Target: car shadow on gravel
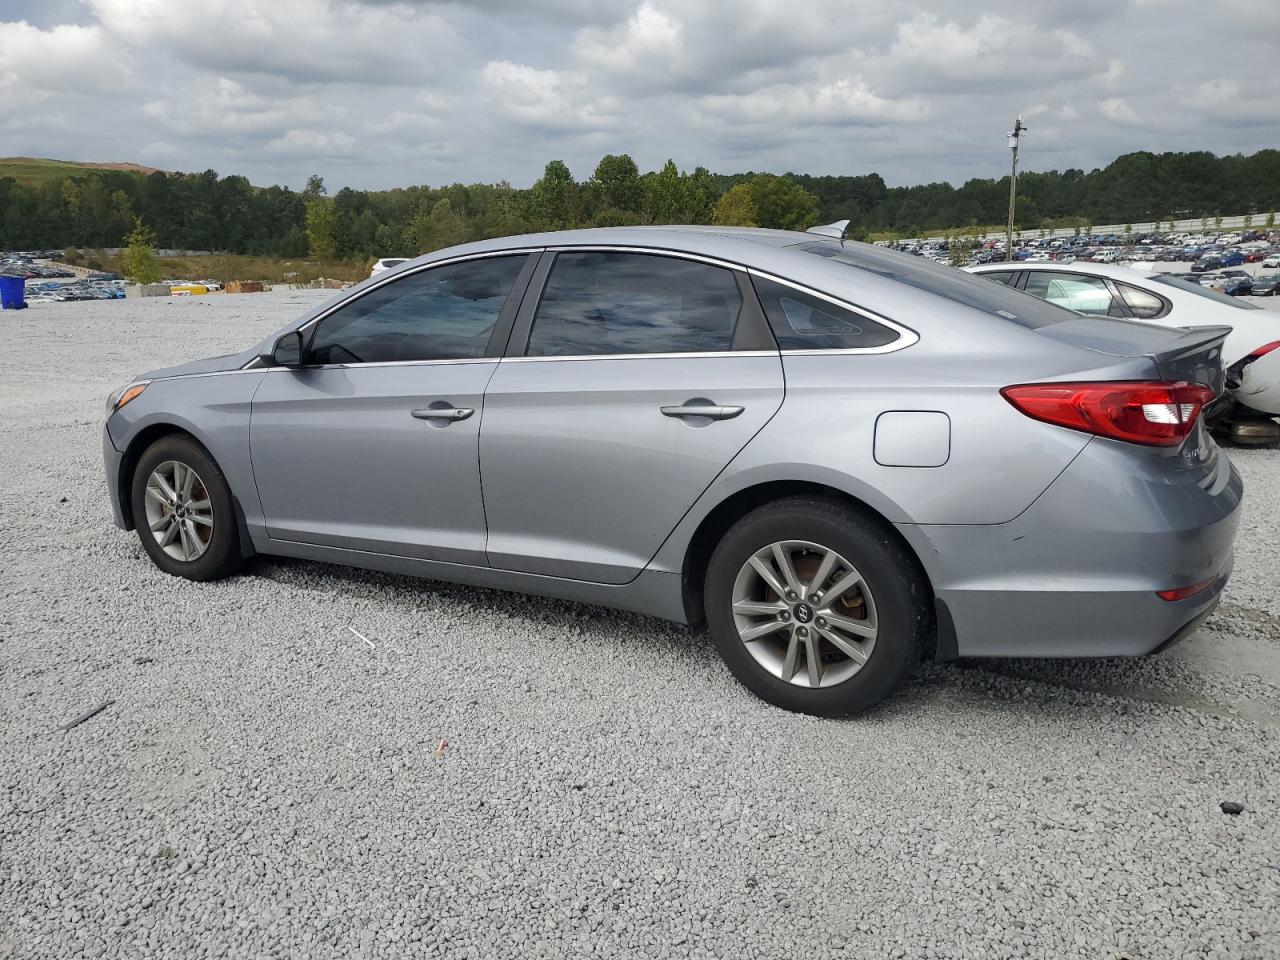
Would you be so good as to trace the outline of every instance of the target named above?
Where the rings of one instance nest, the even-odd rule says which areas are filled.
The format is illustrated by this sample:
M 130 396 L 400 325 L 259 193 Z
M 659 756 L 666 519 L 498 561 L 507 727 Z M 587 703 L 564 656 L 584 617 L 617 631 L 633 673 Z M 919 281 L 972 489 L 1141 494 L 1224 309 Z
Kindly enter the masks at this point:
M 1220 648 L 1239 640 L 1237 624 L 1214 619 L 1191 641 L 1152 657 L 1083 659 L 1016 659 L 972 658 L 924 666 L 914 686 L 917 696 L 964 690 L 964 696 L 981 696 L 980 689 L 967 682 L 967 673 L 974 671 L 1018 685 L 1034 683 L 1065 691 L 1122 700 L 1186 708 L 1218 716 L 1245 718 L 1280 728 L 1280 677 L 1240 670 L 1211 670 L 1190 652 L 1197 646 Z M 411 610 L 424 602 L 465 605 L 479 612 L 526 621 L 545 630 L 559 631 L 577 643 L 617 644 L 619 634 L 637 636 L 666 671 L 672 668 L 717 677 L 725 670 L 704 627 L 687 627 L 639 614 L 575 602 L 313 562 L 276 557 L 255 559 L 245 571 L 246 575 L 357 602 L 385 604 Z M 893 712 L 894 698 L 870 713 Z

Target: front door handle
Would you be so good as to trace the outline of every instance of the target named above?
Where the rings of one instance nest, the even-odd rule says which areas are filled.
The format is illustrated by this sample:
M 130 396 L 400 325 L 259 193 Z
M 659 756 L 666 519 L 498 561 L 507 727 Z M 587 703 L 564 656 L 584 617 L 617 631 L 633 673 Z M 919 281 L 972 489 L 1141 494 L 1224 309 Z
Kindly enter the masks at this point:
M 745 410 L 743 406 L 718 405 L 700 398 L 689 401 L 682 405 L 667 405 L 660 408 L 661 413 L 665 416 L 675 418 L 705 418 L 713 420 L 725 420 L 735 418 Z
M 433 407 L 411 410 L 411 416 L 418 419 L 427 420 L 460 421 L 467 419 L 474 413 L 474 409 L 445 406 Z

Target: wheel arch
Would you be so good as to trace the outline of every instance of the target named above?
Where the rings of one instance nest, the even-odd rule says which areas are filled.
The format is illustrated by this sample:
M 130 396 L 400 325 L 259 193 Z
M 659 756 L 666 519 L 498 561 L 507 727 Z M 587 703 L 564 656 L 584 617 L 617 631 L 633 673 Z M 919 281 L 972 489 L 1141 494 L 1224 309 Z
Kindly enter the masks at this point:
M 915 548 L 884 515 L 864 501 L 843 490 L 819 482 L 791 480 L 770 480 L 741 489 L 725 498 L 704 516 L 687 543 L 681 571 L 684 607 L 689 624 L 699 624 L 705 621 L 703 590 L 706 570 L 713 551 L 726 532 L 743 516 L 765 504 L 789 497 L 806 496 L 829 501 L 856 512 L 878 524 L 886 533 L 900 544 L 914 565 L 934 604 L 932 637 L 925 650 L 925 659 L 951 658 L 955 647 L 954 629 L 948 611 L 937 599 L 930 577 Z
M 182 426 L 168 421 L 151 423 L 139 430 L 129 441 L 121 457 L 116 487 L 116 493 L 126 530 L 134 530 L 136 525 L 132 507 L 132 495 L 133 477 L 142 455 L 157 441 L 167 436 L 177 435 L 189 440 L 202 450 L 225 476 L 225 472 L 214 455 L 198 436 Z M 252 542 L 248 532 L 244 510 L 236 493 L 228 481 L 230 497 L 235 509 L 241 556 L 248 557 L 253 555 Z

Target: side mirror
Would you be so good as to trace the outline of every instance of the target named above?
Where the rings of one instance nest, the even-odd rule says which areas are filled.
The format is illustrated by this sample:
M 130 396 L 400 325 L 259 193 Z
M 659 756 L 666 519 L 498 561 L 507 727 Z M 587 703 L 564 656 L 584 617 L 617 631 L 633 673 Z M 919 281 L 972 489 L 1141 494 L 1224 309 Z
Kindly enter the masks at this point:
M 270 366 L 298 368 L 302 366 L 302 352 L 304 336 L 302 332 L 296 330 L 285 334 L 276 341 L 270 354 L 264 354 L 259 358 L 265 363 Z

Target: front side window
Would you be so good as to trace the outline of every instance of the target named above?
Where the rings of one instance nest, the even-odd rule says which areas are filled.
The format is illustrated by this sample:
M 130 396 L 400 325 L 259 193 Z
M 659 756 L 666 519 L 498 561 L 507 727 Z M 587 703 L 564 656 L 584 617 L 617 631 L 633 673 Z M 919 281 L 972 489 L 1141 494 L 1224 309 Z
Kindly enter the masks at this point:
M 752 281 L 778 345 L 783 350 L 810 349 L 851 349 L 879 347 L 891 343 L 900 336 L 896 331 L 828 300 L 775 281 L 753 276 Z
M 731 270 L 699 262 L 658 255 L 621 252 L 568 252 L 557 255 L 531 329 L 527 352 L 528 356 L 574 356 L 714 352 L 731 350 L 743 299 Z
M 1024 285 L 1025 292 L 1053 304 L 1084 314 L 1107 316 L 1125 316 L 1123 311 L 1116 303 L 1104 279 L 1089 276 L 1045 271 L 1031 271 L 1028 275 Z
M 320 322 L 310 345 L 308 361 L 313 364 L 348 364 L 479 358 L 484 355 L 492 332 L 511 289 L 526 260 L 526 255 L 477 259 L 449 264 L 402 277 L 355 299 Z

